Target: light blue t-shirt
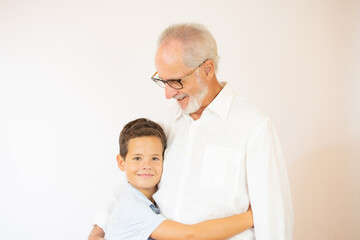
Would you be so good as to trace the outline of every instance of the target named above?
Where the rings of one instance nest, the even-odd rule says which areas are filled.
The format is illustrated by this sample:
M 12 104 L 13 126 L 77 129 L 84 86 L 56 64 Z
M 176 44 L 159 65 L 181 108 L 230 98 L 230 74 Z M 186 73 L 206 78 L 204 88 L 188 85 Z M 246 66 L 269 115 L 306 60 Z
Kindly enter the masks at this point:
M 106 230 L 106 240 L 146 240 L 151 239 L 150 236 L 153 231 L 157 228 L 159 224 L 163 222 L 166 218 L 159 214 L 159 209 L 143 194 L 131 185 L 128 182 L 123 194 L 116 205 L 109 219 Z

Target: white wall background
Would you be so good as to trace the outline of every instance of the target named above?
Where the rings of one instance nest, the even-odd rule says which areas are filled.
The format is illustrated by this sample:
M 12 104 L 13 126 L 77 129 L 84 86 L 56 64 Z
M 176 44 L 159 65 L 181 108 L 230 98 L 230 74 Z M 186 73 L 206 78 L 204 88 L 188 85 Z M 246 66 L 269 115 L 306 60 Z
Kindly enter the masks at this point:
M 129 120 L 142 116 L 155 118 L 173 104 L 165 100 L 163 91 L 149 80 L 155 69 L 153 61 L 158 34 L 169 24 L 183 22 L 199 22 L 205 24 L 217 39 L 220 57 L 218 78 L 229 82 L 237 92 L 247 97 L 262 107 L 274 121 L 282 141 L 291 183 L 295 215 L 295 240 L 312 239 L 360 239 L 360 233 L 360 44 L 360 2 L 353 0 L 236 1 L 204 0 L 163 1 L 69 0 L 0 0 L 0 230 L 0 239 L 86 239 L 91 227 L 91 218 L 105 195 L 110 192 L 117 175 L 115 157 L 118 151 L 117 138 L 122 125 Z

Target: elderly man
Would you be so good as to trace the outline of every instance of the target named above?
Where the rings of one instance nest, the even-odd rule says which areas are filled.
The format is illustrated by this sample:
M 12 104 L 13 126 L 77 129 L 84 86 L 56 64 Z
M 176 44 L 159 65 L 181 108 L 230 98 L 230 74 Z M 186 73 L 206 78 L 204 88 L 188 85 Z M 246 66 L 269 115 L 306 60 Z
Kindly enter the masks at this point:
M 293 217 L 287 173 L 278 138 L 272 123 L 264 113 L 246 99 L 235 94 L 227 83 L 217 81 L 216 72 L 218 62 L 216 42 L 210 32 L 200 24 L 180 24 L 168 27 L 159 38 L 155 61 L 157 72 L 152 76 L 152 80 L 165 89 L 165 95 L 167 99 L 175 98 L 180 108 L 170 125 L 168 133 L 168 147 L 165 154 L 164 169 L 159 189 L 154 197 L 164 216 L 173 220 L 190 224 L 209 219 L 223 217 L 245 212 L 251 203 L 253 211 L 254 227 L 232 238 L 233 239 L 292 239 Z M 89 239 L 100 239 L 104 236 L 102 229 L 106 223 L 106 216 L 112 209 L 110 202 L 93 229 Z

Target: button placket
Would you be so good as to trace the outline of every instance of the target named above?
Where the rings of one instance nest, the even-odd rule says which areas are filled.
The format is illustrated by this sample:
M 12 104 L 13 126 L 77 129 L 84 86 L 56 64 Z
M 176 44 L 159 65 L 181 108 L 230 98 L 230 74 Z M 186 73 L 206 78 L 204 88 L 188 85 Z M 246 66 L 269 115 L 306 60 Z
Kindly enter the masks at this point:
M 197 128 L 198 128 L 198 124 L 196 121 L 192 121 L 190 126 L 189 133 L 186 143 L 185 153 L 183 161 L 184 166 L 183 171 L 179 180 L 180 182 L 177 195 L 174 214 L 175 218 L 179 218 L 181 215 L 181 205 L 184 201 L 183 200 L 184 195 L 185 197 L 186 183 L 190 172 L 191 162 L 191 153 L 195 136 Z

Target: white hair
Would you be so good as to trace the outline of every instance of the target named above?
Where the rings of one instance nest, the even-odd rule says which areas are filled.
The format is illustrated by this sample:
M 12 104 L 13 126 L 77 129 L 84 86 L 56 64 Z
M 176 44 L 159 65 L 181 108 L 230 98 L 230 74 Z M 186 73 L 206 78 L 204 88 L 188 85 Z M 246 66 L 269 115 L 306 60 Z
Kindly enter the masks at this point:
M 176 40 L 180 41 L 183 45 L 183 62 L 185 66 L 192 68 L 196 67 L 206 60 L 210 59 L 214 62 L 215 70 L 217 70 L 218 62 L 217 47 L 215 39 L 212 35 L 204 26 L 200 24 L 187 23 L 185 24 L 177 24 L 171 25 L 166 29 L 162 33 L 159 37 L 158 42 L 158 47 L 171 41 L 172 40 Z

